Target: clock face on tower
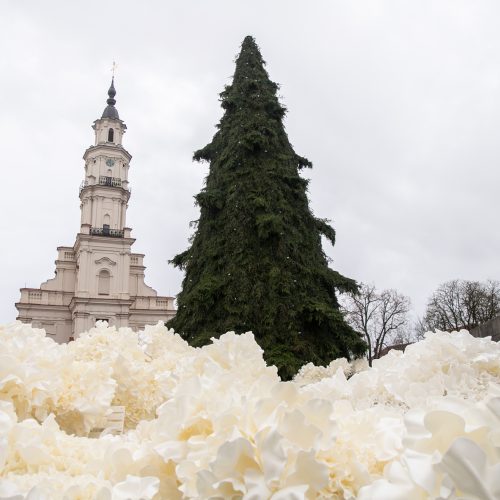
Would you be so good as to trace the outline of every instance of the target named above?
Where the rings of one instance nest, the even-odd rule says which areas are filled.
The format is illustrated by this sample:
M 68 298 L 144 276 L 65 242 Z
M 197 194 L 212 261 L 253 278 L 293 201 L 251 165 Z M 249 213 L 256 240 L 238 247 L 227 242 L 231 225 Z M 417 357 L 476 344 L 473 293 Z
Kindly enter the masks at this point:
M 110 167 L 112 167 L 114 164 L 115 163 L 113 159 L 109 158 L 106 161 L 106 165 Z

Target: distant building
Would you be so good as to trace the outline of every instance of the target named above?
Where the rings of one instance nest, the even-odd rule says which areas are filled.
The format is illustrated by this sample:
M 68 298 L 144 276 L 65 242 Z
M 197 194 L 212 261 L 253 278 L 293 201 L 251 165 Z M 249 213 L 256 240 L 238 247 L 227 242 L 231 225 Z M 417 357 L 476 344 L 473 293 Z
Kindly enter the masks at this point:
M 131 235 L 131 229 L 126 226 L 126 212 L 131 194 L 128 181 L 128 173 L 131 156 L 121 143 L 127 126 L 120 118 L 116 108 L 114 80 L 108 92 L 107 106 L 101 117 L 94 122 L 95 144 L 86 150 L 83 157 L 85 161 L 85 178 L 80 188 L 81 228 L 72 247 L 58 247 L 55 276 L 37 288 L 21 288 L 21 300 L 15 305 L 19 313 L 18 320 L 46 330 L 47 334 L 60 343 L 66 342 L 92 327 L 97 320 L 105 320 L 118 327 L 128 326 L 136 330 L 147 324 L 154 324 L 159 320 L 166 321 L 175 315 L 174 297 L 157 296 L 156 291 L 144 283 L 143 254 L 132 253 L 131 248 L 135 240 Z
M 389 353 L 392 350 L 405 351 L 406 347 L 412 344 L 414 342 L 410 342 L 406 343 L 396 344 L 384 347 L 380 352 L 380 356 L 378 357 L 382 357 Z
M 470 331 L 471 335 L 478 337 L 491 337 L 493 341 L 500 342 L 500 316 L 496 316 L 496 317 L 486 322 L 481 324 Z

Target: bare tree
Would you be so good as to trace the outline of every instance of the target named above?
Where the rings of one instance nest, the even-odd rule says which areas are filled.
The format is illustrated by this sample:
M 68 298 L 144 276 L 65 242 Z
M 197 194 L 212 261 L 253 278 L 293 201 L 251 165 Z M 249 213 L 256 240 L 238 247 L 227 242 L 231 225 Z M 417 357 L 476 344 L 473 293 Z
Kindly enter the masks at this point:
M 346 295 L 341 302 L 347 320 L 352 327 L 364 334 L 369 347 L 367 354 L 368 361 L 371 367 L 373 359 L 379 358 L 384 347 L 390 345 L 398 338 L 405 338 L 409 335 L 408 328 L 408 316 L 410 309 L 410 299 L 393 289 L 384 290 L 378 293 L 374 285 L 361 284 L 359 293 Z
M 491 280 L 484 282 L 461 280 L 453 280 L 448 282 L 441 284 L 429 299 L 424 317 L 421 321 L 423 327 L 429 330 L 439 329 L 445 331 L 450 331 L 464 329 L 470 330 L 500 314 L 500 282 Z
M 413 341 L 419 341 L 424 339 L 425 335 L 425 333 L 430 331 L 433 329 L 427 323 L 425 317 L 421 317 L 417 319 L 415 323 L 414 322 L 412 336 Z

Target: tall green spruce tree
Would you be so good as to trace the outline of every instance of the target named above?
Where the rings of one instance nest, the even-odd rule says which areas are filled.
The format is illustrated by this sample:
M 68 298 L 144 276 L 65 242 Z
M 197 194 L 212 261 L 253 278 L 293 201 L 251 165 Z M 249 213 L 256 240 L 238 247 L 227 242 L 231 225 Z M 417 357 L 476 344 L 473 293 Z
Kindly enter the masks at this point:
M 182 289 L 178 297 L 178 313 L 167 325 L 180 333 L 194 346 L 200 346 L 228 331 L 239 333 L 253 331 L 257 341 L 264 350 L 266 362 L 277 365 L 281 378 L 290 379 L 304 363 L 326 364 L 336 357 L 350 358 L 362 355 L 367 347 L 359 335 L 346 324 L 339 309 L 335 291 L 355 291 L 357 287 L 355 282 L 330 269 L 321 245 L 321 234 L 334 243 L 335 231 L 325 220 L 315 218 L 309 208 L 306 194 L 308 181 L 299 175 L 299 169 L 312 166 L 311 162 L 295 153 L 284 129 L 283 118 L 286 111 L 277 98 L 278 85 L 269 80 L 259 48 L 251 36 L 244 39 L 236 64 L 233 82 L 220 95 L 224 113 L 212 142 L 194 154 L 194 160 L 209 162 L 210 168 L 205 187 L 196 197 L 200 215 L 190 248 L 173 259 L 172 263 L 186 271 Z

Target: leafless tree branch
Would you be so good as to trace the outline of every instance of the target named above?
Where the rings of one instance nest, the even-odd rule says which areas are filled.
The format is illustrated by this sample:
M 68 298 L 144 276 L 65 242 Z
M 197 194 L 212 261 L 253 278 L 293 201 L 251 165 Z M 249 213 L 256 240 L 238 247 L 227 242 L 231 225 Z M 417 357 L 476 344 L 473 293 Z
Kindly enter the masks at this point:
M 385 290 L 379 293 L 373 284 L 361 284 L 359 293 L 355 295 L 349 295 L 344 301 L 343 309 L 347 320 L 355 329 L 363 333 L 369 347 L 367 354 L 369 364 L 380 356 L 382 349 L 399 336 L 406 335 L 404 331 L 408 329 L 408 316 L 410 308 L 410 299 L 395 290 Z

